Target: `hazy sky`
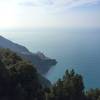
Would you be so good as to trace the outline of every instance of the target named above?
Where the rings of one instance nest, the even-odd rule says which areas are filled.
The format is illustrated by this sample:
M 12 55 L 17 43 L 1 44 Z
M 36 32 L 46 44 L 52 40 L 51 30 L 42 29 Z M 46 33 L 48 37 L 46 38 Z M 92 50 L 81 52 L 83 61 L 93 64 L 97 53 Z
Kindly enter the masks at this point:
M 100 29 L 100 0 L 0 0 L 0 29 L 5 29 L 22 28 L 28 28 L 26 29 L 33 28 L 51 28 L 68 27 L 66 28 L 73 27 L 83 27 L 87 28 L 88 27 L 99 27 Z

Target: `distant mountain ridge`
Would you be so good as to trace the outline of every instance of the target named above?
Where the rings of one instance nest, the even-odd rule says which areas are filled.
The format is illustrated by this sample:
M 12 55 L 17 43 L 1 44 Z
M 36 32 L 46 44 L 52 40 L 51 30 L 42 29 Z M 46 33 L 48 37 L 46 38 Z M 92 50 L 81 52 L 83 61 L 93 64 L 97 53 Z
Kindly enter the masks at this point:
M 52 66 L 56 65 L 57 61 L 55 59 L 51 59 L 45 56 L 43 53 L 39 52 L 35 54 L 35 53 L 30 52 L 27 48 L 23 46 L 13 42 L 1 36 L 0 37 L 0 47 L 3 48 L 7 48 L 15 52 L 22 57 L 31 62 L 35 65 L 38 71 L 42 74 L 46 74 Z

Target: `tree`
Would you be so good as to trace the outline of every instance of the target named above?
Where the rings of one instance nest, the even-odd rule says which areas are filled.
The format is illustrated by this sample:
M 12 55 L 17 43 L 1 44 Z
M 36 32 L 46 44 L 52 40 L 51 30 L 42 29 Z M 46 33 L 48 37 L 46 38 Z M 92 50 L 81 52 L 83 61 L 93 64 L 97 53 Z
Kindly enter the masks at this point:
M 67 69 L 65 73 L 65 74 L 63 78 L 64 79 L 59 79 L 56 84 L 52 87 L 51 91 L 48 95 L 48 100 L 68 100 L 66 99 L 71 100 L 82 100 L 84 97 L 84 86 L 82 76 L 78 74 L 75 74 L 74 70 L 68 71 Z
M 98 89 L 91 89 L 88 91 L 86 93 L 88 100 L 100 100 L 100 89 L 96 88 Z
M 1 100 L 5 98 L 6 99 L 8 95 L 9 91 L 9 83 L 10 79 L 9 74 L 7 70 L 1 60 L 0 61 L 0 100 Z
M 42 88 L 40 83 L 38 79 L 38 75 L 36 70 L 33 66 L 33 65 L 27 62 L 23 61 L 21 62 L 20 62 L 13 66 L 10 70 L 12 79 L 13 79 L 16 84 L 16 85 L 20 85 L 21 88 L 25 91 L 26 95 L 26 100 L 33 100 L 35 98 L 39 97 L 39 95 L 37 97 L 37 93 L 38 94 L 40 94 L 41 88 Z

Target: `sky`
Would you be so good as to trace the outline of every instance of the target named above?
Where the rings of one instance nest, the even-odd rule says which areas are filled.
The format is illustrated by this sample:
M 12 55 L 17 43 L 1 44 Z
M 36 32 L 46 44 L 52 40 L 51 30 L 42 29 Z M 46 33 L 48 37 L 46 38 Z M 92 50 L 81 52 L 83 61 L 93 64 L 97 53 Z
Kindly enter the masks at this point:
M 41 28 L 82 28 L 100 28 L 100 0 L 0 0 L 0 30 L 5 29 L 24 29 Z

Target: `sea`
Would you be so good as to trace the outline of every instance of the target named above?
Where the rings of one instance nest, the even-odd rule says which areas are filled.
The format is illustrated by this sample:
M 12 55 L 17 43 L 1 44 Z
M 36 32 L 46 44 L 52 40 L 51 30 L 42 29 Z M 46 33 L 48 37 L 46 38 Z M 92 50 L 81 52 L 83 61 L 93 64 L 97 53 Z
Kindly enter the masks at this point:
M 85 88 L 100 88 L 100 29 L 98 28 L 93 28 L 83 29 L 85 28 L 79 29 L 71 29 L 64 28 L 54 29 L 49 29 L 45 28 L 47 29 L 30 29 L 26 30 L 22 29 L 6 30 L 0 30 L 0 35 L 1 35 L 12 41 L 22 45 L 26 47 L 32 52 L 34 53 L 39 51 L 44 53 L 45 55 L 49 57 L 57 60 L 57 65 L 52 67 L 49 71 L 45 76 L 47 78 L 53 83 L 55 83 L 60 77 L 61 79 L 67 69 L 72 70 L 70 69 L 74 69 L 76 73 L 81 74 L 83 77 Z

